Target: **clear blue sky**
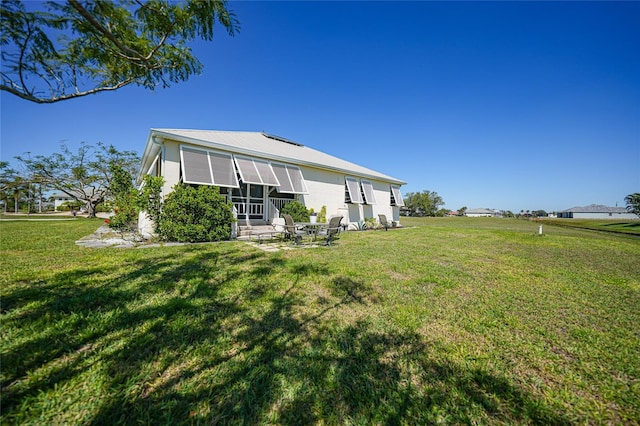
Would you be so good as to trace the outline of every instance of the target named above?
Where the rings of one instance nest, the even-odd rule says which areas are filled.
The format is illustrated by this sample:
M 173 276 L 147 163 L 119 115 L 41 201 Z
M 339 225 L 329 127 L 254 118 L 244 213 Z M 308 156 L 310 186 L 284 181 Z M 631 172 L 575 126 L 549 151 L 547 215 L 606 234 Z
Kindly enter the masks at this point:
M 150 127 L 264 131 L 285 137 L 409 182 L 402 192 L 437 191 L 449 209 L 485 207 L 515 211 L 541 209 L 555 211 L 586 204 L 623 205 L 624 196 L 640 189 L 640 2 L 231 2 L 243 28 L 234 38 L 220 28 L 213 42 L 192 45 L 204 66 L 204 73 L 178 85 L 152 92 L 136 87 L 50 105 L 36 105 L 1 92 L 1 158 L 15 163 L 12 157 L 26 153 L 47 155 L 57 150 L 60 142 L 76 148 L 81 141 L 113 143 L 117 148 L 142 152 Z

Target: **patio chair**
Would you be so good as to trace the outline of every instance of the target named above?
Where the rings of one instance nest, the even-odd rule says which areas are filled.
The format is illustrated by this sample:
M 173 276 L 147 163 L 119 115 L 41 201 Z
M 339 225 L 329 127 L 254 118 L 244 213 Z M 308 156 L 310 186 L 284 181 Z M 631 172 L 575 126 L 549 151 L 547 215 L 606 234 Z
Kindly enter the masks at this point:
M 342 229 L 341 222 L 343 216 L 332 216 L 327 227 L 321 230 L 319 234 L 320 235 L 325 237 L 325 245 L 330 246 L 334 239 L 339 234 Z
M 391 223 L 387 221 L 386 215 L 382 214 L 380 214 L 378 215 L 380 224 L 385 228 L 385 231 L 387 231 L 389 227 L 393 226 L 392 225 Z
M 286 238 L 289 238 L 293 240 L 294 244 L 300 244 L 302 237 L 308 235 L 306 231 L 302 229 L 297 228 L 290 214 L 282 214 L 285 221 L 285 234 Z

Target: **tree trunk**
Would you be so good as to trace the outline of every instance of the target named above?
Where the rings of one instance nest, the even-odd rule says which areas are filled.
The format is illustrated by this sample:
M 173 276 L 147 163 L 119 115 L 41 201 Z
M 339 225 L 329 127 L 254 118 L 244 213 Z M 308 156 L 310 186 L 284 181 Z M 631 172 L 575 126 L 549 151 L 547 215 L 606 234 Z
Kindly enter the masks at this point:
M 95 202 L 91 201 L 87 203 L 88 214 L 88 218 L 93 218 L 97 217 L 96 215 L 97 205 L 101 202 Z

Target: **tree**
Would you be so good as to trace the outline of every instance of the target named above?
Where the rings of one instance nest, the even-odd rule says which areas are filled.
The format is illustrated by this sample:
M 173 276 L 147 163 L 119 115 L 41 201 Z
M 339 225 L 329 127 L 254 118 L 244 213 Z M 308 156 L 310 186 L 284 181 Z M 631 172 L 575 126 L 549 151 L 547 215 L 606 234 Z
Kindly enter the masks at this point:
M 89 217 L 95 217 L 96 208 L 110 193 L 110 186 L 113 179 L 113 165 L 117 165 L 128 171 L 130 175 L 134 174 L 139 163 L 139 159 L 136 153 L 131 151 L 118 151 L 111 145 L 107 146 L 99 142 L 96 147 L 82 143 L 77 153 L 71 152 L 65 145 L 61 145 L 61 153 L 56 153 L 48 157 L 38 156 L 31 158 L 16 157 L 25 165 L 32 175 L 37 177 L 51 187 L 85 203 L 88 210 Z
M 226 0 L 187 0 L 179 2 L 168 0 L 72 0 L 44 3 L 44 10 L 28 10 L 20 0 L 2 0 L 0 28 L 1 32 L 2 66 L 0 89 L 27 100 L 38 103 L 51 103 L 105 91 L 111 91 L 133 84 L 152 89 L 158 86 L 167 87 L 172 83 L 186 81 L 190 76 L 201 72 L 202 65 L 185 43 L 196 39 L 212 40 L 216 21 L 232 36 L 239 30 L 239 23 L 234 13 L 228 9 Z
M 463 216 L 465 215 L 468 208 L 465 206 L 464 206 L 459 209 L 458 210 L 458 216 Z
M 639 216 L 640 218 L 640 193 L 634 193 L 627 195 L 624 199 L 627 205 L 626 210 Z
M 4 213 L 6 213 L 9 201 L 12 197 L 12 185 L 15 178 L 16 174 L 15 170 L 11 169 L 8 162 L 4 161 L 0 161 L 0 200 L 2 201 Z
M 411 216 L 436 216 L 439 208 L 444 204 L 443 199 L 435 192 L 425 190 L 420 193 L 410 193 L 406 194 L 404 202 L 406 207 L 409 209 Z

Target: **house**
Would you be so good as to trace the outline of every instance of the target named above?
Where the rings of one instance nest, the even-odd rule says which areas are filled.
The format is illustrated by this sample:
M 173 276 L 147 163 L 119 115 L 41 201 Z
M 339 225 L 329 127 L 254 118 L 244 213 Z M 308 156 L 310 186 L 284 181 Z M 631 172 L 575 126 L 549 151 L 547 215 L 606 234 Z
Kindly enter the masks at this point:
M 57 192 L 53 194 L 52 193 L 51 197 L 54 201 L 54 210 L 58 212 L 58 208 L 62 206 L 66 203 L 69 202 L 73 202 L 77 201 L 77 197 L 72 197 L 65 193 L 61 192 Z
M 495 215 L 495 211 L 488 209 L 481 208 L 477 208 L 475 209 L 470 209 L 466 210 L 465 215 L 465 216 L 470 217 L 491 217 Z
M 602 205 L 591 204 L 583 207 L 574 207 L 557 213 L 558 218 L 592 219 L 622 219 L 626 220 L 633 219 L 638 219 L 638 216 L 629 212 L 623 207 L 610 207 Z
M 164 129 L 151 129 L 146 144 L 137 183 L 142 183 L 144 175 L 162 176 L 165 180 L 163 196 L 167 195 L 177 183 L 218 186 L 221 193 L 234 205 L 234 213 L 241 224 L 272 222 L 279 217 L 279 211 L 286 203 L 297 200 L 318 213 L 325 206 L 327 219 L 333 215 L 342 215 L 344 224 L 353 224 L 383 214 L 399 223 L 400 209 L 404 204 L 400 188 L 406 182 L 330 155 L 284 138 L 259 132 Z M 142 220 L 141 232 L 148 230 L 149 224 Z

